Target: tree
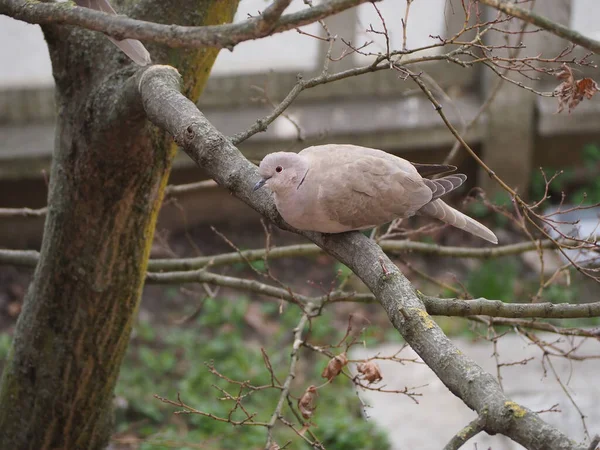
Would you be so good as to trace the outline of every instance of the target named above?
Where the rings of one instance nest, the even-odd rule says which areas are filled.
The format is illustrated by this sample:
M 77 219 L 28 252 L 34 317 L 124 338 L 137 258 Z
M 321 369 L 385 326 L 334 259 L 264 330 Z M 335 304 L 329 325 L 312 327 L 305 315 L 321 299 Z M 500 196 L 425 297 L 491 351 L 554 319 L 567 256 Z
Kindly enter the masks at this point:
M 244 286 L 245 280 L 231 280 L 200 270 L 208 261 L 148 261 L 157 213 L 163 199 L 176 143 L 219 184 L 281 228 L 299 233 L 352 269 L 373 294 L 360 300 L 380 302 L 396 329 L 453 393 L 480 415 L 459 443 L 480 431 L 504 434 L 530 449 L 566 449 L 585 448 L 543 421 L 540 416 L 506 397 L 495 379 L 458 350 L 429 315 L 484 316 L 490 324 L 507 319 L 585 317 L 600 316 L 600 303 L 586 305 L 506 304 L 484 299 L 472 301 L 439 299 L 425 296 L 415 290 L 378 243 L 358 233 L 329 235 L 293 230 L 281 220 L 267 192 L 252 192 L 257 176 L 256 167 L 241 155 L 235 145 L 266 128 L 306 89 L 375 71 L 393 70 L 416 85 L 434 106 L 461 146 L 510 195 L 519 212 L 521 227 L 542 240 L 494 249 L 447 249 L 403 240 L 400 246 L 434 253 L 499 255 L 531 249 L 559 248 L 597 249 L 597 244 L 581 239 L 556 239 L 546 230 L 557 225 L 542 215 L 482 162 L 447 118 L 430 84 L 423 77 L 417 65 L 437 57 L 467 68 L 482 62 L 508 83 L 524 84 L 511 78 L 586 63 L 563 54 L 547 60 L 537 57 L 493 59 L 503 46 L 483 47 L 480 36 L 507 19 L 502 14 L 487 22 L 479 18 L 478 10 L 483 4 L 559 35 L 598 54 L 600 43 L 505 1 L 461 2 L 466 24 L 457 35 L 439 39 L 442 55 L 401 58 L 418 50 L 387 50 L 374 56 L 371 65 L 329 74 L 327 63 L 320 77 L 300 81 L 274 111 L 245 132 L 228 139 L 213 127 L 196 106 L 218 50 L 317 21 L 359 4 L 366 0 L 328 0 L 297 13 L 283 14 L 291 0 L 275 0 L 260 16 L 230 25 L 238 2 L 210 0 L 164 3 L 151 0 L 114 2 L 116 7 L 138 19 L 110 15 L 70 5 L 18 0 L 0 0 L 0 13 L 42 26 L 51 56 L 56 84 L 59 117 L 43 244 L 39 256 L 3 251 L 3 261 L 36 262 L 36 272 L 22 311 L 0 391 L 0 448 L 75 448 L 98 449 L 106 447 L 111 431 L 111 398 L 145 280 L 179 283 L 186 279 L 262 290 L 297 304 L 303 313 L 296 329 L 290 374 L 281 387 L 281 400 L 268 424 L 267 448 L 275 448 L 271 430 L 280 419 L 293 376 L 293 365 L 303 341 L 303 328 L 332 298 L 354 300 L 349 293 L 337 292 L 319 299 L 307 299 L 273 286 Z M 155 64 L 143 69 L 133 65 L 101 35 L 88 30 L 100 31 L 116 39 L 139 39 L 147 43 Z M 570 106 L 595 93 L 594 82 L 573 79 L 559 94 Z M 305 419 L 311 417 L 310 387 L 298 406 Z M 477 37 L 464 43 L 463 36 L 470 30 L 478 30 Z M 572 262 L 581 271 L 594 278 L 594 271 Z M 346 52 L 369 52 L 347 43 Z M 336 37 L 326 32 L 326 38 L 332 47 Z M 523 321 L 506 323 L 537 327 Z M 187 408 L 181 400 L 172 403 Z

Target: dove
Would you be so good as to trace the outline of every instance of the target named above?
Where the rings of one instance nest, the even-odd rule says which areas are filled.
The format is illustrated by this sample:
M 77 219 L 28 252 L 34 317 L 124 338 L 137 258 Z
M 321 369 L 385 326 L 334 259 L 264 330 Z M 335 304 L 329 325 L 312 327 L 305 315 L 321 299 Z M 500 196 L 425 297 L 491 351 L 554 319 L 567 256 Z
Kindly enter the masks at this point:
M 110 41 L 114 43 L 118 48 L 137 64 L 141 66 L 145 66 L 151 63 L 151 59 L 148 51 L 140 41 L 133 39 L 125 39 L 120 41 L 108 36 Z M 84 7 L 103 12 L 113 15 L 117 15 L 117 13 L 110 4 L 108 0 L 75 0 L 75 3 L 79 6 Z
M 478 222 L 446 204 L 441 197 L 462 185 L 467 177 L 462 174 L 451 174 L 435 179 L 425 178 L 432 175 L 446 174 L 455 170 L 455 166 L 413 163 L 380 150 L 345 144 L 329 144 L 309 147 L 297 153 L 279 152 L 269 154 L 260 162 L 259 171 L 261 178 L 254 187 L 254 191 L 266 185 L 272 191 L 277 209 L 284 220 L 297 229 L 331 234 L 372 228 L 400 218 L 407 218 L 417 214 L 435 218 L 497 245 L 498 241 L 494 233 Z

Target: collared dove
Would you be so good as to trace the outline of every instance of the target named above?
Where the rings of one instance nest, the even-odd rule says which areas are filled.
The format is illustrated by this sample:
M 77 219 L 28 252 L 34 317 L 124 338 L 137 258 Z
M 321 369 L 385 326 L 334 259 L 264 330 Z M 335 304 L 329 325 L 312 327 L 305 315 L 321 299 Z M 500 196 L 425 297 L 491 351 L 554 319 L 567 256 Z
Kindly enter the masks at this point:
M 140 41 L 133 39 L 125 39 L 120 41 L 110 37 L 107 38 L 112 42 L 131 59 L 137 64 L 141 66 L 145 66 L 151 63 L 151 59 L 148 51 Z M 113 9 L 108 0 L 75 0 L 75 3 L 80 6 L 107 13 L 113 15 L 117 15 L 117 12 Z
M 260 164 L 259 171 L 262 178 L 255 186 L 254 191 L 266 184 L 273 193 L 276 206 L 284 220 L 297 229 L 327 233 L 335 233 L 372 228 L 399 218 L 405 218 L 418 214 L 433 217 L 495 244 L 499 241 L 492 231 L 443 202 L 440 197 L 460 186 L 467 178 L 462 174 L 452 174 L 433 180 L 422 177 L 454 171 L 454 166 L 415 164 L 380 150 L 350 145 L 329 144 L 307 148 L 298 153 L 280 152 L 267 155 Z

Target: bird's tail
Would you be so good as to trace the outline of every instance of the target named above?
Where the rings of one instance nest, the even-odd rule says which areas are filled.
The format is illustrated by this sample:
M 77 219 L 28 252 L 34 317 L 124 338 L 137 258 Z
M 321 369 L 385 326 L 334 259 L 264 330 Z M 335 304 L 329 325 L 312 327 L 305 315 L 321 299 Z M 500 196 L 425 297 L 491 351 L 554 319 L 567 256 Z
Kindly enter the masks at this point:
M 441 199 L 436 199 L 425 205 L 418 211 L 420 214 L 435 218 L 455 227 L 461 229 L 490 242 L 497 244 L 498 240 L 494 233 L 486 227 L 443 202 Z
M 141 66 L 145 66 L 151 63 L 151 58 L 149 53 L 142 43 L 140 41 L 133 39 L 125 39 L 120 41 L 113 38 L 109 37 L 110 41 L 114 43 L 117 47 L 137 64 Z M 80 6 L 84 6 L 99 11 L 114 15 L 117 14 L 110 4 L 108 0 L 76 0 L 76 3 Z

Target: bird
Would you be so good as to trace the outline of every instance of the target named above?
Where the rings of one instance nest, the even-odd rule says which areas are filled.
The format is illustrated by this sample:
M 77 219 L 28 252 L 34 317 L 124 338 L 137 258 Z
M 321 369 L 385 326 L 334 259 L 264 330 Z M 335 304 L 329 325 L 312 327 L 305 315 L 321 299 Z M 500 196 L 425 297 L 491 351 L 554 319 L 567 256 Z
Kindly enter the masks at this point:
M 149 53 L 142 43 L 138 40 L 132 39 L 117 40 L 109 36 L 108 39 L 112 42 L 135 63 L 141 66 L 145 66 L 151 64 L 151 58 Z M 114 15 L 118 14 L 111 5 L 108 0 L 75 0 L 75 3 L 79 6 L 84 7 Z
M 265 185 L 272 191 L 277 210 L 285 221 L 295 229 L 333 234 L 356 230 L 364 230 L 388 223 L 395 219 L 407 218 L 417 214 L 435 218 L 497 245 L 498 239 L 491 230 L 445 203 L 441 197 L 462 185 L 466 179 L 466 175 L 453 173 L 456 167 L 448 165 L 414 163 L 380 150 L 347 144 L 329 144 L 308 147 L 298 153 L 288 152 L 277 152 L 266 155 L 259 165 L 260 180 L 254 185 L 254 192 Z M 433 175 L 444 175 L 436 179 L 428 179 Z

